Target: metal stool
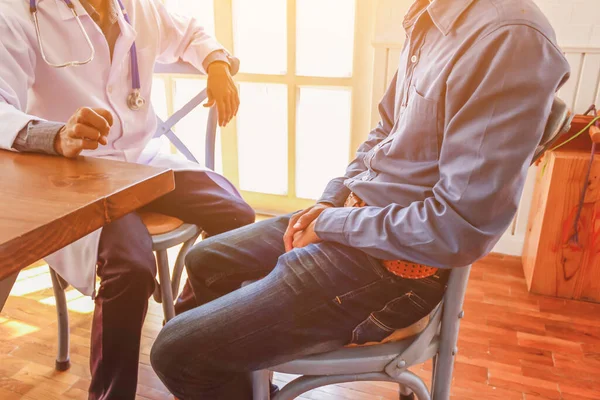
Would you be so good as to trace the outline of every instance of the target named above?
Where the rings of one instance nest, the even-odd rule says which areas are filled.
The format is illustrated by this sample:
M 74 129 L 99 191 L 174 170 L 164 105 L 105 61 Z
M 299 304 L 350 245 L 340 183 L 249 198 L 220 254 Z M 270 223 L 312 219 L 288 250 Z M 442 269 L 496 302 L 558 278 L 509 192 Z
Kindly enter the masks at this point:
M 177 219 L 159 214 L 142 214 L 142 220 L 150 218 L 154 221 L 159 220 L 173 223 L 182 222 L 173 229 L 159 234 L 152 235 L 153 248 L 157 264 L 158 280 L 154 294 L 155 301 L 162 304 L 165 321 L 171 320 L 175 316 L 174 303 L 175 294 L 179 293 L 179 288 L 184 265 L 185 256 L 202 232 L 196 225 L 186 224 Z M 69 347 L 70 337 L 68 312 L 65 291 L 69 284 L 52 269 L 50 269 L 58 319 L 58 349 L 55 367 L 57 371 L 67 371 L 70 367 Z M 175 263 L 172 278 L 170 271 L 167 249 L 183 244 Z M 148 231 L 157 232 L 157 225 L 147 225 Z M 164 231 L 164 225 L 160 226 Z
M 162 303 L 165 321 L 168 321 L 175 316 L 174 303 L 175 296 L 179 291 L 180 281 L 184 266 L 185 256 L 202 232 L 198 226 L 190 224 L 186 224 L 182 221 L 176 218 L 156 213 L 139 213 L 142 219 L 152 237 L 153 249 L 156 257 L 158 274 L 158 280 L 154 296 L 155 302 Z M 167 250 L 180 244 L 184 244 L 179 252 L 175 263 L 172 278 L 170 273 Z
M 176 218 L 156 213 L 147 213 L 141 212 L 140 215 L 152 237 L 153 247 L 157 263 L 158 277 L 158 284 L 154 293 L 154 299 L 162 304 L 166 322 L 175 316 L 174 305 L 174 298 L 178 293 L 184 265 L 185 256 L 202 232 L 198 226 L 185 223 Z M 70 368 L 69 347 L 69 327 L 68 312 L 65 293 L 68 283 L 54 271 L 50 269 L 58 317 L 58 353 L 56 361 L 56 370 L 64 371 Z M 158 126 L 154 138 L 166 136 L 182 155 L 190 161 L 199 163 L 191 152 L 172 131 L 172 127 L 207 98 L 206 88 L 165 121 L 158 118 Z M 212 107 L 209 111 L 207 122 L 205 138 L 205 164 L 208 169 L 214 170 L 215 162 L 215 147 L 218 116 L 216 107 Z M 181 61 L 173 64 L 156 64 L 155 73 L 198 75 L 202 74 L 189 64 Z M 170 272 L 167 253 L 167 249 L 183 244 L 176 260 L 172 278 Z

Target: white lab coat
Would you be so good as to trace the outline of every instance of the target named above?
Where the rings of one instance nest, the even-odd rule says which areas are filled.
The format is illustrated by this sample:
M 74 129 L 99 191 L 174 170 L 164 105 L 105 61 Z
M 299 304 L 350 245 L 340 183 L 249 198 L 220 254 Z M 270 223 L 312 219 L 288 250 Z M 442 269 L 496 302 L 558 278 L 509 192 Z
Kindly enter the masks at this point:
M 112 63 L 104 35 L 77 0 L 72 0 L 96 51 L 95 59 L 87 65 L 60 69 L 49 67 L 41 57 L 27 0 L 0 0 L 0 148 L 11 149 L 18 132 L 32 120 L 66 121 L 81 106 L 105 108 L 113 113 L 114 122 L 108 137 L 108 144 L 92 151 L 84 151 L 82 155 L 168 167 L 179 170 L 201 168 L 197 165 L 159 153 L 157 146 L 148 145 L 156 129 L 156 115 L 149 102 L 141 111 L 131 111 L 125 102 L 131 90 L 130 56 L 129 51 L 134 39 L 137 47 L 142 97 L 150 99 L 154 62 L 169 64 L 182 59 L 203 72 L 202 62 L 212 51 L 224 49 L 217 41 L 205 33 L 195 20 L 170 14 L 159 0 L 123 0 L 133 26 L 124 20 L 119 8 L 119 24 L 122 32 L 115 45 Z M 38 13 L 45 51 L 49 61 L 57 63 L 75 60 L 85 60 L 88 56 L 88 47 L 75 19 L 62 0 L 38 0 Z M 100 233 L 98 230 L 46 258 L 47 262 L 66 280 L 85 295 L 92 295 L 95 285 L 95 271 Z M 225 179 L 213 173 L 218 184 L 235 193 L 236 189 Z

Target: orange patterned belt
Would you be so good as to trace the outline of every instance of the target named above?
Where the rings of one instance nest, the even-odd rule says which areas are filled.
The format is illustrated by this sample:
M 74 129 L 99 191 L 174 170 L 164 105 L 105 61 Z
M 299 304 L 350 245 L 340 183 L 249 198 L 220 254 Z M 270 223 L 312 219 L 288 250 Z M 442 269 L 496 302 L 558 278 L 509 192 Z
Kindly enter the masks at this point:
M 422 279 L 433 275 L 437 272 L 438 268 L 431 267 L 424 265 L 401 260 L 380 260 L 382 264 L 387 270 L 396 275 L 406 279 Z M 353 193 L 350 193 L 345 203 L 344 207 L 363 207 L 367 205 L 363 200 Z

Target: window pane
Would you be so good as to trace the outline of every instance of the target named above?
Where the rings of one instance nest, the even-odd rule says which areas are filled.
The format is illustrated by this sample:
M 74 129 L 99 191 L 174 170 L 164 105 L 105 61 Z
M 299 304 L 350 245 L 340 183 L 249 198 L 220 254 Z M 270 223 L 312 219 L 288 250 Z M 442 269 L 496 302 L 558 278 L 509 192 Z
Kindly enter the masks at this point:
M 173 12 L 181 15 L 192 16 L 197 19 L 207 32 L 214 37 L 215 35 L 214 6 L 213 0 L 165 0 L 165 3 L 168 9 Z
M 287 1 L 283 0 L 233 0 L 234 54 L 241 59 L 241 72 L 267 74 L 285 74 L 287 69 L 287 62 L 286 5 Z
M 176 134 L 197 159 L 201 165 L 205 165 L 205 136 L 208 117 L 208 110 L 201 105 L 197 107 L 185 117 L 175 126 L 174 131 Z M 175 79 L 175 85 L 174 108 L 177 111 L 190 100 L 206 87 L 206 81 L 199 79 Z M 220 148 L 217 147 L 216 154 L 220 154 Z M 217 135 L 219 135 L 219 128 L 217 128 Z
M 160 78 L 154 77 L 152 84 L 151 99 L 151 103 L 156 113 L 161 119 L 165 120 L 168 115 L 167 108 L 166 89 L 164 80 Z
M 355 0 L 297 0 L 297 75 L 309 76 L 338 77 L 350 77 L 352 73 L 354 38 Z
M 318 199 L 322 193 L 327 183 L 333 178 L 343 175 L 349 161 L 350 131 L 351 125 L 351 90 L 341 89 L 301 88 L 299 101 L 296 138 L 296 187 L 297 197 L 311 199 Z
M 287 193 L 287 134 L 287 86 L 274 84 L 240 83 L 240 97 L 241 103 L 237 118 L 238 136 L 238 150 L 240 185 L 243 190 L 265 193 L 284 195 Z
M 165 81 L 160 78 L 154 77 L 153 79 L 151 95 L 151 103 L 157 116 L 164 121 L 168 116 L 167 102 Z M 169 141 L 164 138 L 152 139 L 156 144 L 162 153 L 170 153 L 171 149 Z

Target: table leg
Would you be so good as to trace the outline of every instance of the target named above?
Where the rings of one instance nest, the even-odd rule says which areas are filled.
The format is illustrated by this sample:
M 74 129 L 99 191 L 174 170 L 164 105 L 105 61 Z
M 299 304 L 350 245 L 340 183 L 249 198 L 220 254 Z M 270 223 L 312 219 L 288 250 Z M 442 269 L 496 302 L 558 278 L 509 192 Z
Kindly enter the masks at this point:
M 15 274 L 6 278 L 2 280 L 0 280 L 0 311 L 3 311 L 2 310 L 16 279 L 19 273 L 15 273 Z

